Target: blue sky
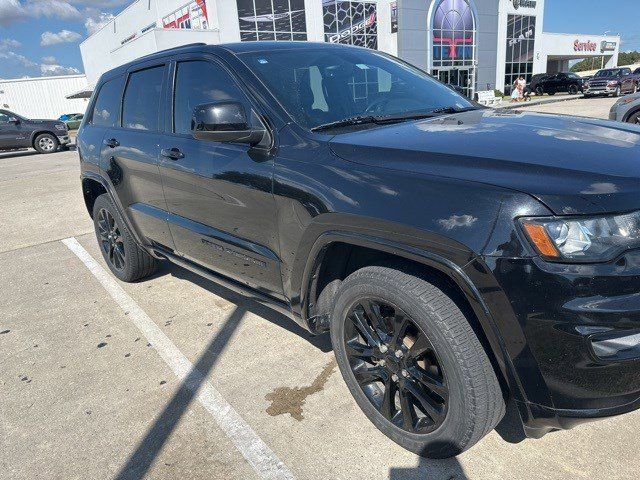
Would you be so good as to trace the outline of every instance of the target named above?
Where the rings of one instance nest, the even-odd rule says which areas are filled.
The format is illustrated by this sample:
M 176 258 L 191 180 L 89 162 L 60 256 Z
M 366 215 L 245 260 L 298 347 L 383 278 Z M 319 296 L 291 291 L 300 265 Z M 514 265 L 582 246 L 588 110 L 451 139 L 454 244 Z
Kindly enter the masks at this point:
M 90 33 L 129 4 L 133 0 L 0 0 L 0 78 L 17 78 L 26 76 L 56 75 L 83 72 L 78 45 Z M 546 0 L 544 31 L 554 32 L 600 34 L 608 31 L 622 34 L 622 50 L 640 50 L 640 11 L 638 7 L 639 0 L 616 0 L 608 6 L 601 0 Z

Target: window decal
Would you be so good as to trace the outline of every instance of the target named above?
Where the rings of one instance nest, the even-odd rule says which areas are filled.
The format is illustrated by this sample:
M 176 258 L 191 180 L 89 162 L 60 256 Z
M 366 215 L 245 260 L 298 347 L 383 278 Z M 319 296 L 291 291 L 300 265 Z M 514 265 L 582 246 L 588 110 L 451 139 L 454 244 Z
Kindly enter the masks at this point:
M 292 41 L 307 41 L 305 9 L 304 0 L 237 0 L 238 19 L 240 31 L 241 41 Z
M 195 29 L 199 30 L 208 29 L 208 17 L 206 0 L 192 0 L 170 14 L 162 18 L 163 28 L 172 29 Z
M 332 43 L 339 43 L 367 47 L 373 49 L 378 49 L 377 26 L 377 15 L 376 4 L 372 2 L 341 0 L 323 0 L 323 8 L 325 41 Z

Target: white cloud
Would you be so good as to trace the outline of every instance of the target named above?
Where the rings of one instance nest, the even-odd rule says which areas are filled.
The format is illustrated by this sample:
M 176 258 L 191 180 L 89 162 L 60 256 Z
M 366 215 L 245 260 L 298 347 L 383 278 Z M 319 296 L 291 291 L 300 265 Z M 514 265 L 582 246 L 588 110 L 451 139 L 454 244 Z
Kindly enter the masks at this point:
M 14 39 L 8 38 L 3 38 L 5 39 L 0 39 L 0 51 L 4 51 L 19 48 L 21 45 L 21 43 Z
M 38 18 L 42 17 L 69 20 L 79 20 L 83 17 L 78 9 L 67 1 L 59 0 L 27 0 L 23 1 L 17 0 L 0 0 L 0 25 L 8 26 L 18 21 L 23 21 L 30 18 Z
M 12 51 L 0 51 L 0 59 L 3 59 L 15 64 L 21 65 L 21 66 L 29 68 L 37 67 L 39 65 L 21 54 L 18 54 Z
M 73 67 L 65 67 L 60 65 L 52 64 L 40 64 L 40 71 L 43 76 L 51 76 L 66 75 L 79 74 L 80 72 L 79 70 Z
M 86 19 L 84 24 L 88 35 L 91 35 L 95 33 L 99 30 L 106 24 L 114 18 L 114 15 L 108 13 L 97 11 L 93 11 Z M 89 9 L 87 9 L 87 13 L 90 14 Z
M 46 56 L 42 58 L 42 62 L 45 64 L 57 64 L 57 60 L 56 57 L 52 56 Z
M 41 46 L 48 46 L 65 43 L 73 43 L 78 41 L 82 38 L 81 35 L 76 32 L 65 29 L 57 33 L 47 31 L 41 34 Z

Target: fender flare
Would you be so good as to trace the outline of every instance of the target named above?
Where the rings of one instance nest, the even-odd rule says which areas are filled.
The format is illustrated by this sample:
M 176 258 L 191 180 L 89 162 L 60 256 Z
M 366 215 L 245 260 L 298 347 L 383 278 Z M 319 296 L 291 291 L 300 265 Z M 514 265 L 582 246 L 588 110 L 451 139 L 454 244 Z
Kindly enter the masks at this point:
M 322 234 L 317 238 L 310 251 L 304 270 L 300 293 L 300 304 L 294 307 L 294 312 L 298 307 L 301 319 L 306 327 L 310 328 L 308 313 L 310 297 L 313 293 L 314 283 L 317 278 L 317 271 L 323 260 L 324 254 L 330 245 L 337 242 L 357 246 L 365 247 L 389 253 L 434 269 L 446 276 L 454 282 L 462 292 L 477 318 L 479 325 L 486 339 L 500 374 L 505 382 L 510 394 L 517 399 L 526 399 L 517 379 L 515 368 L 512 363 L 501 335 L 497 327 L 489 308 L 471 279 L 464 270 L 465 265 L 461 266 L 442 256 L 423 249 L 410 246 L 387 239 L 367 234 L 356 233 L 339 230 L 330 230 Z
M 629 118 L 633 115 L 639 112 L 640 112 L 640 106 L 639 106 L 635 108 L 626 113 L 622 120 L 624 122 L 628 122 Z
M 136 243 L 142 248 L 143 248 L 156 258 L 158 256 L 152 252 L 150 248 L 149 250 L 142 241 L 142 237 L 134 226 L 117 196 L 114 194 L 113 187 L 110 182 L 98 173 L 90 171 L 84 171 L 81 176 L 81 181 L 84 189 L 84 181 L 87 180 L 95 181 L 101 184 L 109 196 L 113 204 L 133 236 Z
M 38 135 L 44 134 L 48 134 L 53 135 L 57 140 L 58 136 L 52 131 L 47 129 L 44 129 L 40 130 L 36 130 L 30 134 L 30 138 L 29 143 L 32 147 L 34 144 L 35 140 Z

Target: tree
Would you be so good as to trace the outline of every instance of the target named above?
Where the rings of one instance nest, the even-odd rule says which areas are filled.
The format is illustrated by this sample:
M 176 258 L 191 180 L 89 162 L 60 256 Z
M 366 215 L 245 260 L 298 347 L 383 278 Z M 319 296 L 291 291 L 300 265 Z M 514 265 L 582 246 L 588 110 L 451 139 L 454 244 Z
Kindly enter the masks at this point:
M 572 72 L 579 72 L 599 69 L 602 64 L 601 57 L 592 57 L 594 58 L 585 59 L 575 64 L 571 69 Z M 620 52 L 618 60 L 618 66 L 625 66 L 640 63 L 640 52 L 636 51 L 629 52 Z

